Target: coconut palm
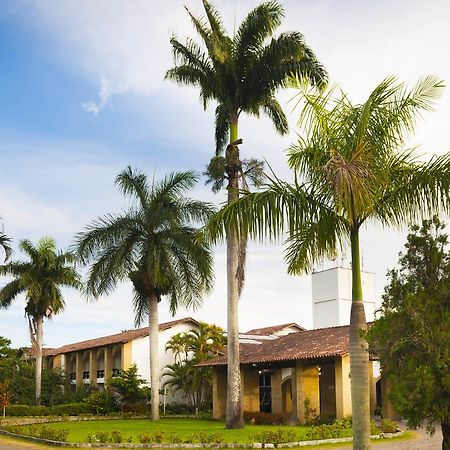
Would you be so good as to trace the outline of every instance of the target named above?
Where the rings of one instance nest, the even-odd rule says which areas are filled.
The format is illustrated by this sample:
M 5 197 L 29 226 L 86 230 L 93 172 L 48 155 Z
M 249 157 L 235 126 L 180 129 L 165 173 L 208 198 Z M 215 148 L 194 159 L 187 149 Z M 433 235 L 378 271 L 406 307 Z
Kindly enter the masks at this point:
M 362 332 L 366 326 L 362 295 L 359 238 L 359 232 L 364 223 L 375 220 L 383 225 L 399 227 L 441 210 L 449 212 L 450 166 L 450 154 L 432 158 L 430 162 L 420 162 L 411 150 L 404 150 L 405 139 L 414 131 L 417 119 L 422 112 L 431 108 L 443 85 L 437 78 L 430 76 L 421 80 L 409 91 L 393 77 L 385 79 L 371 94 L 365 103 L 354 106 L 344 94 L 334 101 L 331 90 L 321 94 L 302 91 L 301 97 L 305 104 L 299 121 L 306 126 L 306 133 L 291 150 L 289 161 L 297 180 L 292 186 L 273 177 L 262 192 L 249 194 L 225 208 L 211 221 L 210 228 L 213 235 L 225 235 L 225 227 L 231 227 L 238 235 L 247 234 L 254 237 L 281 237 L 283 231 L 288 231 L 286 255 L 289 273 L 296 274 L 308 272 L 314 263 L 335 255 L 337 248 L 350 244 L 352 260 L 352 302 L 350 326 L 351 393 L 352 397 L 354 449 L 368 449 L 370 435 L 369 412 L 368 360 L 367 345 Z M 300 80 L 293 80 L 294 85 L 301 88 Z
M 271 37 L 281 23 L 284 13 L 282 6 L 274 1 L 264 2 L 251 11 L 238 28 L 233 37 L 229 36 L 224 28 L 221 16 L 210 2 L 203 0 L 206 19 L 198 18 L 187 9 L 195 29 L 202 39 L 205 50 L 190 38 L 183 44 L 174 35 L 171 40 L 176 66 L 166 72 L 166 78 L 182 85 L 197 86 L 200 90 L 200 97 L 205 110 L 210 100 L 215 100 L 218 104 L 215 110 L 215 126 L 216 156 L 211 159 L 206 173 L 213 184 L 213 191 L 217 192 L 227 182 L 228 202 L 238 199 L 240 181 L 245 184 L 245 176 L 258 185 L 263 164 L 255 159 L 241 160 L 238 145 L 243 142 L 238 137 L 238 119 L 243 112 L 258 117 L 263 114 L 269 117 L 278 133 L 285 135 L 288 131 L 288 121 L 274 94 L 284 86 L 287 76 L 292 73 L 306 74 L 311 84 L 322 85 L 326 80 L 326 72 L 299 32 L 285 32 L 276 37 Z M 227 235 L 227 346 L 228 362 L 226 427 L 231 428 L 243 428 L 242 403 L 239 362 L 238 325 L 238 298 L 242 289 L 245 271 L 245 237 L 239 241 L 231 231 Z M 227 141 L 228 145 L 224 154 L 223 150 Z
M 131 280 L 134 290 L 133 304 L 137 326 L 148 316 L 149 322 L 152 420 L 159 420 L 159 380 L 158 343 L 158 304 L 164 295 L 168 300 L 170 312 L 174 315 L 179 306 L 198 307 L 203 295 L 212 288 L 212 258 L 209 246 L 202 240 L 193 224 L 203 224 L 211 215 L 213 210 L 210 204 L 185 198 L 183 193 L 195 185 L 197 178 L 193 172 L 175 173 L 166 176 L 162 181 L 149 184 L 146 175 L 129 167 L 117 176 L 116 183 L 122 194 L 132 199 L 134 203 L 128 210 L 118 215 L 107 215 L 92 222 L 85 231 L 78 234 L 76 240 L 77 253 L 84 264 L 92 262 L 88 275 L 87 292 L 95 297 L 110 293 L 120 281 Z
M 29 257 L 29 261 L 12 261 L 0 267 L 0 275 L 14 277 L 0 291 L 0 308 L 7 308 L 20 294 L 24 293 L 26 297 L 25 313 L 28 320 L 33 352 L 36 360 L 36 404 L 40 405 L 41 389 L 43 331 L 43 322 L 44 318 L 48 319 L 64 310 L 65 302 L 61 287 L 70 287 L 81 290 L 82 284 L 79 275 L 74 267 L 75 257 L 72 253 L 68 252 L 57 251 L 55 242 L 52 238 L 46 237 L 38 241 L 37 246 L 28 240 L 22 240 L 19 244 L 19 248 Z

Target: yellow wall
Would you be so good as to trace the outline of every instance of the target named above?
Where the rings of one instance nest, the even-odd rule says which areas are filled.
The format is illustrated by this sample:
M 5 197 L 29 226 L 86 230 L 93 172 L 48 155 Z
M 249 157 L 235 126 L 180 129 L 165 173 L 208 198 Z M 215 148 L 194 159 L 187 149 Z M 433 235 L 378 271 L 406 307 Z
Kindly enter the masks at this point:
M 226 413 L 226 405 L 227 377 L 226 366 L 214 366 L 213 369 L 213 419 L 221 419 L 225 417 Z
M 259 393 L 259 371 L 251 367 L 245 366 L 241 371 L 241 378 L 243 385 L 243 411 L 255 412 L 260 410 Z
M 132 341 L 131 341 L 124 344 L 123 343 L 121 356 L 122 360 L 122 365 L 121 370 L 125 370 L 129 369 L 132 364 Z
M 350 361 L 349 356 L 340 357 L 335 358 L 336 405 L 336 416 L 338 419 L 342 419 L 346 417 L 351 416 L 352 412 L 351 402 L 350 375 Z

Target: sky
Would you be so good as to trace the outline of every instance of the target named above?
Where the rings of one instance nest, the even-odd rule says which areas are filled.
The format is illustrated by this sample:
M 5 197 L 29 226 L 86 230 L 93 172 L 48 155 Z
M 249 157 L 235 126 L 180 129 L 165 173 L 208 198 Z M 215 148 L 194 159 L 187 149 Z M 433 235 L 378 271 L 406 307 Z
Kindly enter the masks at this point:
M 195 170 L 201 173 L 214 152 L 213 104 L 204 112 L 195 88 L 180 87 L 164 80 L 164 71 L 173 66 L 169 38 L 174 33 L 181 39 L 196 36 L 183 6 L 187 5 L 196 14 L 202 14 L 201 0 L 178 1 L 132 0 L 3 0 L 0 5 L 0 214 L 6 233 L 14 239 L 14 259 L 22 259 L 17 242 L 25 238 L 35 241 L 44 236 L 54 236 L 59 248 L 68 248 L 75 235 L 94 219 L 107 213 L 118 213 L 128 205 L 114 187 L 114 177 L 129 164 L 156 178 L 173 171 Z M 407 83 L 414 83 L 424 75 L 435 74 L 450 84 L 449 33 L 450 2 L 443 0 L 425 2 L 418 0 L 374 1 L 358 0 L 290 0 L 282 2 L 286 17 L 278 31 L 299 30 L 328 71 L 331 82 L 337 84 L 355 102 L 362 102 L 387 75 L 395 75 Z M 257 243 L 249 246 L 246 287 L 240 301 L 240 330 L 294 321 L 307 328 L 312 328 L 311 277 L 287 276 L 282 243 Z M 122 283 L 110 296 L 88 302 L 76 292 L 65 290 L 66 310 L 44 325 L 44 345 L 51 347 L 117 332 L 134 327 L 130 284 Z M 241 152 L 243 157 L 264 158 L 280 178 L 290 179 L 285 150 L 296 140 L 298 111 L 293 109 L 293 91 L 284 91 L 278 96 L 290 120 L 291 134 L 279 138 L 268 120 L 243 117 L 240 122 Z M 376 273 L 378 297 L 382 293 L 388 269 L 395 265 L 405 240 L 406 230 L 385 229 L 371 223 L 362 233 L 361 242 L 364 269 Z M 446 88 L 434 111 L 424 115 L 411 142 L 425 158 L 449 151 L 450 92 Z M 180 310 L 176 317 L 190 316 L 226 327 L 225 247 L 220 245 L 215 248 L 215 288 L 196 312 Z M 24 310 L 25 301 L 21 297 L 8 310 L 0 310 L 0 334 L 12 340 L 14 346 L 28 345 L 29 340 Z M 258 2 L 253 0 L 221 0 L 215 2 L 230 32 Z M 224 191 L 214 196 L 202 178 L 190 196 L 220 205 L 225 199 Z M 161 301 L 160 321 L 172 320 L 166 303 Z

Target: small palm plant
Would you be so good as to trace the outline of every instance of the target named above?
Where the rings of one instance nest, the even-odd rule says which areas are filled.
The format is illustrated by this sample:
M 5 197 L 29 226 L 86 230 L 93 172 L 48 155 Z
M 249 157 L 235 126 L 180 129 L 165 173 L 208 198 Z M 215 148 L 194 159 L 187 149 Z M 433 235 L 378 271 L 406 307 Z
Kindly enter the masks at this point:
M 36 362 L 36 404 L 40 405 L 41 397 L 42 352 L 43 342 L 43 322 L 44 318 L 48 319 L 64 310 L 65 303 L 61 287 L 70 287 L 81 290 L 82 286 L 81 279 L 75 268 L 75 256 L 70 252 L 57 251 L 55 241 L 49 237 L 40 239 L 36 246 L 28 240 L 23 240 L 19 243 L 19 247 L 28 257 L 30 261 L 12 261 L 4 265 L 0 265 L 0 275 L 13 277 L 12 281 L 8 282 L 0 291 L 0 308 L 7 308 L 22 292 L 26 297 L 25 313 L 28 320 L 31 340 Z
M 196 17 L 191 11 L 187 11 L 195 29 L 202 41 L 203 48 L 190 38 L 183 44 L 174 35 L 170 40 L 176 65 L 166 72 L 166 78 L 179 84 L 198 87 L 204 110 L 212 99 L 218 103 L 215 112 L 215 128 L 216 154 L 209 163 L 206 173 L 215 193 L 226 183 L 228 191 L 228 203 L 239 198 L 239 187 L 247 187 L 245 177 L 257 185 L 261 182 L 263 163 L 255 159 L 241 160 L 239 146 L 242 142 L 238 135 L 238 121 L 242 113 L 259 117 L 262 113 L 269 118 L 280 135 L 288 133 L 288 121 L 276 97 L 276 92 L 284 87 L 287 78 L 291 73 L 305 75 L 311 84 L 320 86 L 326 83 L 327 73 L 299 32 L 285 32 L 276 37 L 272 36 L 282 22 L 284 11 L 281 5 L 275 1 L 265 1 L 249 12 L 232 37 L 226 32 L 220 14 L 208 0 L 202 0 L 206 19 Z M 246 239 L 242 235 L 239 241 L 230 229 L 227 233 L 227 342 L 228 367 L 226 424 L 228 428 L 240 428 L 244 427 L 240 381 L 238 326 L 238 299 L 243 287 L 245 272 Z
M 214 211 L 210 204 L 183 197 L 184 193 L 195 185 L 198 177 L 192 172 L 174 173 L 167 176 L 161 181 L 149 184 L 146 175 L 129 167 L 117 176 L 116 183 L 122 194 L 132 199 L 133 205 L 120 215 L 107 215 L 91 223 L 84 232 L 78 234 L 76 240 L 77 253 L 84 264 L 92 263 L 89 270 L 87 285 L 87 292 L 95 297 L 111 293 L 120 281 L 131 280 L 134 290 L 133 304 L 137 326 L 148 316 L 149 322 L 152 420 L 159 420 L 159 407 L 158 314 L 158 305 L 163 296 L 168 299 L 171 313 L 175 314 L 179 306 L 195 307 L 200 304 L 204 295 L 211 289 L 213 277 L 211 249 L 201 237 L 195 225 L 206 223 Z

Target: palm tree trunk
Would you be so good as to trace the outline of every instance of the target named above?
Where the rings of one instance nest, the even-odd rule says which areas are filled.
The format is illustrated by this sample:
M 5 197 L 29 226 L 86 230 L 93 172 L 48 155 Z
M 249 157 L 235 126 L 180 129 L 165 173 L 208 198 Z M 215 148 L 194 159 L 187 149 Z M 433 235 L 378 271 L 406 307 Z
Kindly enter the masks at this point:
M 42 362 L 43 332 L 43 317 L 41 316 L 36 318 L 36 346 L 35 350 L 36 354 L 35 359 L 36 359 L 35 364 L 35 402 L 38 407 L 41 403 L 41 396 L 42 374 Z
M 442 446 L 442 450 L 450 450 L 450 423 L 447 421 L 443 421 L 441 424 L 442 435 L 443 437 Z
M 239 251 L 239 244 L 237 236 L 232 229 L 228 229 L 227 232 L 227 396 L 226 419 L 226 428 L 244 428 L 242 405 L 241 383 L 240 374 L 239 341 L 238 310 L 238 284 L 237 275 Z M 230 203 L 239 197 L 238 188 L 238 177 L 239 175 L 237 170 L 228 170 L 229 181 L 228 188 L 228 203 Z M 238 139 L 238 117 L 236 112 L 230 116 L 230 144 Z
M 160 374 L 159 372 L 158 335 L 159 331 L 158 314 L 158 299 L 156 294 L 152 294 L 149 299 L 149 336 L 150 358 L 150 365 L 151 397 L 151 415 L 153 421 L 159 421 L 159 378 Z
M 369 379 L 369 358 L 367 342 L 361 332 L 367 328 L 363 301 L 361 275 L 359 240 L 359 229 L 357 228 L 351 232 L 352 276 L 352 301 L 350 323 L 350 366 L 352 408 L 353 450 L 367 450 L 370 446 L 370 402 Z

